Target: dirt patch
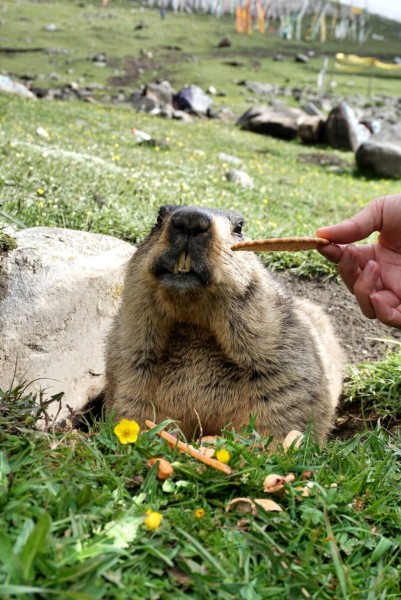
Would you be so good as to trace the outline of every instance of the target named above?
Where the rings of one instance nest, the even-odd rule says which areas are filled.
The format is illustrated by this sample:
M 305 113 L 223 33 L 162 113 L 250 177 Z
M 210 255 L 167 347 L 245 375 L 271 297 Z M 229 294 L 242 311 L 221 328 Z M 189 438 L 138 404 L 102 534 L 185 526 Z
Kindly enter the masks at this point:
M 110 77 L 108 80 L 108 84 L 112 86 L 118 86 L 120 87 L 129 86 L 137 82 L 138 79 L 145 73 L 150 71 L 158 74 L 159 77 L 164 78 L 164 74 L 162 66 L 152 59 L 145 57 L 138 58 L 132 57 L 126 57 L 124 61 L 124 74 L 117 76 Z
M 336 155 L 332 154 L 325 152 L 327 153 L 300 153 L 298 156 L 298 162 L 310 164 L 315 164 L 326 167 L 327 166 L 350 167 L 352 166 L 350 162 Z
M 169 69 L 167 67 L 177 63 L 186 62 L 194 62 L 195 58 L 191 55 L 180 52 L 178 46 L 175 46 L 176 53 L 159 53 L 156 58 L 150 58 L 145 56 L 137 58 L 132 56 L 125 57 L 124 62 L 124 74 L 108 78 L 108 85 L 121 87 L 130 86 L 137 83 L 138 79 L 146 73 L 152 72 L 154 81 L 168 80 L 172 82 Z
M 370 320 L 363 316 L 354 297 L 343 284 L 339 284 L 334 280 L 310 279 L 294 277 L 287 274 L 277 274 L 278 279 L 282 282 L 286 289 L 296 296 L 303 297 L 319 304 L 331 316 L 333 323 L 346 351 L 348 363 L 354 363 L 369 362 L 381 360 L 388 349 L 390 344 L 377 340 L 377 338 L 395 339 L 401 342 L 401 330 L 388 327 L 375 320 Z

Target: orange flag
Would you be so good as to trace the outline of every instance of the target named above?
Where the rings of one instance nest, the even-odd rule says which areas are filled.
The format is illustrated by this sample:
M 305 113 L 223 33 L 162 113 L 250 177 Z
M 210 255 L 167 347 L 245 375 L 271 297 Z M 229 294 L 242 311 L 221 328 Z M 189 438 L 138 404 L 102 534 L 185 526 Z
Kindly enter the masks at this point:
M 257 2 L 256 9 L 257 7 L 257 23 L 258 29 L 260 33 L 264 33 L 265 31 L 265 12 L 260 3 L 261 2 Z

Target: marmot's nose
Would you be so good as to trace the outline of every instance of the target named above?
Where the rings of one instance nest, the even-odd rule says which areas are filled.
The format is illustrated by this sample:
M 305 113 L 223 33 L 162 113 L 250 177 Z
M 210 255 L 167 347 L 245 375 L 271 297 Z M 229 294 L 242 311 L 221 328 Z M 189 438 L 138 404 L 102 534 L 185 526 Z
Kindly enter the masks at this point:
M 194 235 L 205 232 L 210 228 L 211 223 L 211 219 L 208 214 L 199 209 L 193 208 L 183 208 L 175 212 L 172 216 L 171 223 L 172 227 L 181 231 L 182 232 Z

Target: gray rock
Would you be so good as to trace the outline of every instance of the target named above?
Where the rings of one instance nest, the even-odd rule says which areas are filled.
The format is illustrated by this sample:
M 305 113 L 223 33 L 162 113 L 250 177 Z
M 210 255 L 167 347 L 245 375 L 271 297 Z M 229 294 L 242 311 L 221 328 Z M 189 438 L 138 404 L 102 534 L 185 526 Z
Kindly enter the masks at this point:
M 298 53 L 295 57 L 295 61 L 299 63 L 307 63 L 309 62 L 309 58 L 307 55 L 300 53 Z
M 103 354 L 105 336 L 118 307 L 126 262 L 135 250 L 132 246 L 115 238 L 84 232 L 52 228 L 39 227 L 21 231 L 17 235 L 17 248 L 0 255 L 0 337 L 2 341 L 0 349 L 0 388 L 6 390 L 24 381 L 28 383 L 28 391 L 37 392 L 44 389 L 45 398 L 64 391 L 63 406 L 79 407 L 102 388 L 104 367 Z
M 16 94 L 28 98 L 35 99 L 36 97 L 26 86 L 9 78 L 9 77 L 4 75 L 0 75 L 0 92 L 4 92 Z
M 319 102 L 319 106 L 325 113 L 329 113 L 333 108 L 333 104 L 331 100 L 326 98 L 324 98 Z
M 242 161 L 240 158 L 224 153 L 220 153 L 216 156 L 222 161 L 239 167 L 240 166 L 242 165 Z
M 300 138 L 302 142 L 307 143 L 323 143 L 325 140 L 325 119 L 320 116 L 310 116 L 308 115 L 300 122 L 298 132 Z
M 149 59 L 153 59 L 153 52 L 148 50 L 144 48 L 143 47 L 140 51 L 140 55 L 145 58 Z
M 320 109 L 313 103 L 314 102 L 308 101 L 301 107 L 304 112 L 310 116 L 317 116 L 322 117 L 323 115 Z
M 242 129 L 279 138 L 289 140 L 293 139 L 297 136 L 299 124 L 306 115 L 301 110 L 293 108 L 275 108 L 262 105 L 249 108 L 239 119 L 236 124 Z
M 144 88 L 142 95 L 147 98 L 151 99 L 154 103 L 160 107 L 164 107 L 166 105 L 172 105 L 172 101 L 173 97 L 172 92 L 170 86 L 163 83 L 159 84 L 155 83 L 148 83 Z
M 71 54 L 71 50 L 62 48 L 48 48 L 43 51 L 45 54 L 54 55 L 63 55 L 67 56 L 67 55 Z
M 227 107 L 223 107 L 215 111 L 213 110 L 209 110 L 208 116 L 211 118 L 219 120 L 226 122 L 230 122 L 234 120 L 235 116 L 231 109 Z
M 106 53 L 105 52 L 101 52 L 92 56 L 92 61 L 95 63 L 107 63 L 108 61 L 108 57 Z
M 160 110 L 159 106 L 154 98 L 143 96 L 140 91 L 135 91 L 129 98 L 134 108 L 139 112 L 143 112 L 150 113 L 156 109 Z
M 278 95 L 280 92 L 280 85 L 273 83 L 264 83 L 252 81 L 246 81 L 244 86 L 254 93 L 258 95 L 263 95 L 267 96 L 274 95 Z
M 291 93 L 294 99 L 299 102 L 302 100 L 303 94 L 303 89 L 299 87 L 295 87 L 291 89 Z
M 377 134 L 373 135 L 369 140 L 361 144 L 356 153 L 356 160 L 358 167 L 365 169 L 369 169 L 373 174 L 384 177 L 401 178 L 401 123 L 388 126 Z
M 226 179 L 231 182 L 245 188 L 253 188 L 254 184 L 253 179 L 244 171 L 236 169 L 230 169 L 226 174 Z
M 172 119 L 174 110 L 172 106 L 170 105 L 166 105 L 160 108 L 160 116 L 168 119 Z
M 360 144 L 364 142 L 369 138 L 370 134 L 369 130 L 358 122 L 355 113 L 347 103 L 343 102 L 334 107 L 327 118 L 326 127 L 326 131 L 327 143 L 334 148 L 340 148 L 348 150 L 356 151 Z
M 173 110 L 172 114 L 172 118 L 176 120 L 179 120 L 185 123 L 193 123 L 194 121 L 193 117 L 191 117 L 191 115 L 184 111 L 178 110 Z
M 176 94 L 173 97 L 173 104 L 175 109 L 180 110 L 203 114 L 207 114 L 212 105 L 212 101 L 206 93 L 197 85 L 191 85 L 183 88 Z

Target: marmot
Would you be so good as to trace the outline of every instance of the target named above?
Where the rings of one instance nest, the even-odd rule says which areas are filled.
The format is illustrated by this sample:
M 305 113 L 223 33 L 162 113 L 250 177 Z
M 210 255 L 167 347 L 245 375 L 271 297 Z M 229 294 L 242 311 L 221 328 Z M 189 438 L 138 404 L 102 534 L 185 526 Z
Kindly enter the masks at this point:
M 162 206 L 151 232 L 138 248 L 128 265 L 120 309 L 109 336 L 106 353 L 106 381 L 104 399 L 107 411 L 115 409 L 116 419 L 126 418 L 138 421 L 142 425 L 145 419 L 160 421 L 166 418 L 174 419 L 187 438 L 192 438 L 201 422 L 204 435 L 219 434 L 228 423 L 238 430 L 254 416 L 256 429 L 264 436 L 274 436 L 278 442 L 292 429 L 304 431 L 310 423 L 321 441 L 331 428 L 342 384 L 343 355 L 328 318 L 319 307 L 307 301 L 290 297 L 252 252 L 233 252 L 230 247 L 242 238 L 243 217 L 238 212 L 196 207 Z

